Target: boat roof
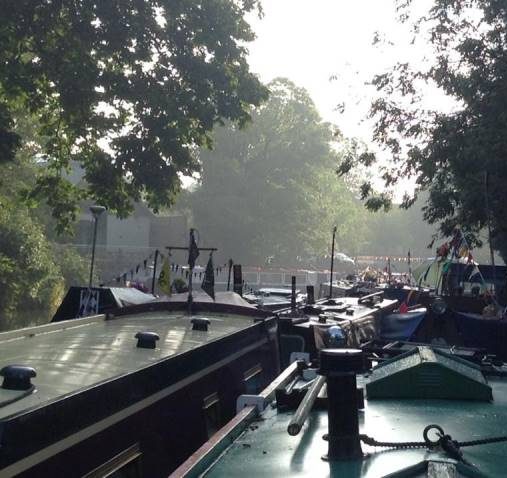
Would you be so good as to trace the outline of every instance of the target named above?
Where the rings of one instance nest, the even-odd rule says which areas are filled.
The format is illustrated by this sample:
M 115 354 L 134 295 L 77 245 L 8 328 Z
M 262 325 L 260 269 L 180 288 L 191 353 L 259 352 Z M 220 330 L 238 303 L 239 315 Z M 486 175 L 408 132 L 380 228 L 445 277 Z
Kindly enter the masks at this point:
M 269 314 L 250 308 L 210 304 L 196 305 L 197 312 L 187 315 L 185 303 L 163 303 L 159 302 L 118 309 L 117 316 L 101 315 L 79 319 L 73 319 L 15 331 L 0 333 L 0 368 L 12 364 L 19 364 L 35 368 L 37 375 L 32 381 L 36 388 L 34 393 L 6 405 L 5 402 L 20 395 L 19 391 L 0 389 L 0 419 L 46 404 L 97 384 L 138 370 L 162 360 L 196 348 L 252 326 L 257 317 L 267 318 Z M 157 333 L 160 338 L 155 349 L 137 348 L 136 332 L 148 331 Z M 196 317 L 204 317 L 210 320 L 208 331 L 192 330 L 191 320 Z
M 262 294 L 266 294 L 284 296 L 289 296 L 293 293 L 291 288 L 285 288 L 267 287 L 263 287 L 258 290 L 258 293 Z M 296 289 L 296 294 L 300 293 L 300 289 Z
M 234 292 L 230 291 L 215 292 L 215 298 L 214 300 L 206 293 L 202 291 L 193 291 L 193 299 L 195 302 L 208 303 L 213 303 L 238 306 L 255 309 L 255 306 L 250 303 L 238 294 Z M 170 302 L 185 302 L 188 297 L 188 293 L 176 293 L 169 297 L 165 297 L 166 300 Z
M 307 306 L 303 309 L 308 316 L 317 316 L 321 314 L 329 314 L 334 319 L 339 321 L 342 320 L 360 319 L 374 314 L 381 310 L 384 311 L 393 310 L 399 301 L 381 297 L 376 303 L 365 302 L 364 298 L 350 297 L 340 297 L 329 300 L 318 300 L 315 304 Z
M 248 424 L 226 450 L 217 461 L 210 460 L 206 465 L 208 469 L 201 475 L 209 478 L 228 476 L 282 476 L 305 477 L 325 476 L 334 477 L 363 477 L 376 478 L 390 476 L 418 477 L 427 476 L 443 476 L 439 474 L 427 474 L 415 465 L 428 461 L 455 463 L 452 459 L 438 451 L 429 451 L 425 448 L 409 449 L 379 448 L 363 444 L 364 459 L 359 461 L 326 462 L 321 458 L 327 451 L 327 443 L 322 437 L 327 431 L 327 411 L 314 408 L 298 436 L 290 436 L 287 432 L 287 427 L 295 411 L 284 412 L 268 406 L 257 419 L 245 420 Z M 360 433 L 366 434 L 379 441 L 392 442 L 423 441 L 422 432 L 428 424 L 439 424 L 454 440 L 465 441 L 505 435 L 507 424 L 507 379 L 498 377 L 489 378 L 494 398 L 492 402 L 484 402 L 468 400 L 416 399 L 387 399 L 365 400 L 364 410 L 359 412 Z M 469 467 L 458 463 L 459 473 L 445 476 L 505 476 L 505 456 L 507 452 L 507 441 L 491 444 L 462 448 L 465 458 L 478 468 Z M 366 378 L 358 376 L 358 384 L 363 386 Z M 410 467 L 415 467 L 403 473 L 397 473 Z

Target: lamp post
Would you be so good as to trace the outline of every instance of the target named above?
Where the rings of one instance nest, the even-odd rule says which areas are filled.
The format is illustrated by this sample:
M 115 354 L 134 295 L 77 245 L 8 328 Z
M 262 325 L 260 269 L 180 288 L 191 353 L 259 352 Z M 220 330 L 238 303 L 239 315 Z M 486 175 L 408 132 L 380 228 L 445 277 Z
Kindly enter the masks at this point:
M 330 274 L 329 293 L 329 299 L 331 299 L 333 294 L 332 293 L 332 287 L 333 273 L 334 259 L 335 239 L 337 228 L 338 227 L 334 226 L 333 231 L 332 237 L 331 258 Z
M 92 283 L 94 263 L 95 254 L 96 240 L 97 232 L 98 218 L 106 209 L 104 206 L 94 205 L 89 208 L 93 216 L 94 220 L 94 230 L 93 235 L 92 252 L 90 269 L 89 284 L 89 288 L 92 288 Z

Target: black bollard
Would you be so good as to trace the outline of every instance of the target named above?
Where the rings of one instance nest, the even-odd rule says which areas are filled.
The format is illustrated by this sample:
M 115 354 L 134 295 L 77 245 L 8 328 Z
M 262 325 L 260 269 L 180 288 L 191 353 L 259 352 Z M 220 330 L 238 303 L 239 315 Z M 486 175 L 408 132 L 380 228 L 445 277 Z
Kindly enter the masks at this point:
M 356 373 L 364 371 L 365 367 L 363 351 L 354 349 L 323 349 L 320 353 L 320 365 L 319 374 L 326 376 L 328 403 L 328 454 L 322 458 L 331 461 L 360 459 L 363 455 L 359 435 L 359 424 L 358 420 L 359 400 L 357 390 Z
M 314 286 L 312 285 L 307 285 L 306 289 L 307 291 L 307 298 L 306 303 L 310 305 L 315 303 L 315 299 Z

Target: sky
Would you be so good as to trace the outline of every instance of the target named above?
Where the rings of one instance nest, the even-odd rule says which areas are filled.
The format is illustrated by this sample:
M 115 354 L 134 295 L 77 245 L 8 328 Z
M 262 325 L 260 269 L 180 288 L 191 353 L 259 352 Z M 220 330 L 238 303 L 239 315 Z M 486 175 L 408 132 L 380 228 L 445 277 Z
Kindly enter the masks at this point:
M 279 76 L 286 77 L 308 90 L 323 118 L 338 125 L 346 135 L 359 137 L 370 142 L 371 125 L 361 122 L 366 115 L 373 90 L 365 85 L 376 73 L 383 72 L 397 61 L 406 61 L 414 58 L 414 46 L 410 44 L 411 36 L 408 27 L 396 22 L 395 0 L 263 0 L 264 17 L 260 19 L 251 17 L 250 22 L 258 38 L 249 46 L 249 60 L 251 68 L 265 83 Z M 394 44 L 387 47 L 374 46 L 372 42 L 376 31 Z M 345 110 L 341 115 L 335 108 L 341 103 L 345 103 Z M 429 5 L 428 0 L 418 0 L 419 4 Z
M 321 115 L 325 120 L 337 125 L 346 136 L 359 138 L 376 150 L 372 142 L 372 122 L 366 119 L 370 103 L 375 93 L 373 87 L 367 85 L 374 75 L 385 71 L 398 62 L 408 62 L 421 66 L 427 57 L 431 57 L 431 48 L 420 40 L 418 45 L 411 44 L 412 37 L 409 26 L 399 23 L 394 0 L 262 0 L 264 18 L 250 17 L 249 20 L 257 36 L 256 40 L 249 45 L 249 61 L 252 71 L 258 74 L 263 82 L 267 82 L 279 76 L 286 77 L 308 90 Z M 414 181 L 407 181 L 396 188 L 395 195 L 400 200 L 406 190 L 410 192 L 414 187 Z M 417 0 L 417 13 L 423 13 L 433 1 Z M 428 104 L 442 102 L 438 94 L 432 92 L 427 99 Z M 376 31 L 386 43 L 374 46 L 373 41 Z M 337 106 L 342 103 L 346 106 L 343 112 L 337 111 Z

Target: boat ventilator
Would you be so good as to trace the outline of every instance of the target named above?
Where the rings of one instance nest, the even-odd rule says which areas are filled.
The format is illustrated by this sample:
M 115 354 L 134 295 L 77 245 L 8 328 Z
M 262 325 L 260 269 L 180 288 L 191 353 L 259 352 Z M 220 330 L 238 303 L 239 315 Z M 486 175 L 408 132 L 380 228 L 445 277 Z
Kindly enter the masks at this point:
M 3 376 L 4 378 L 1 388 L 11 391 L 20 391 L 23 392 L 0 402 L 0 408 L 6 406 L 34 393 L 35 387 L 31 382 L 31 378 L 36 377 L 36 372 L 34 368 L 22 365 L 9 365 L 4 367 L 0 371 L 0 376 Z
M 210 320 L 206 318 L 200 318 L 196 317 L 191 320 L 192 326 L 192 330 L 204 331 L 208 331 L 208 328 L 210 324 Z
M 138 348 L 142 348 L 155 349 L 156 347 L 156 343 L 159 339 L 159 335 L 155 332 L 141 331 L 136 333 L 135 338 L 138 339 L 137 346 Z

